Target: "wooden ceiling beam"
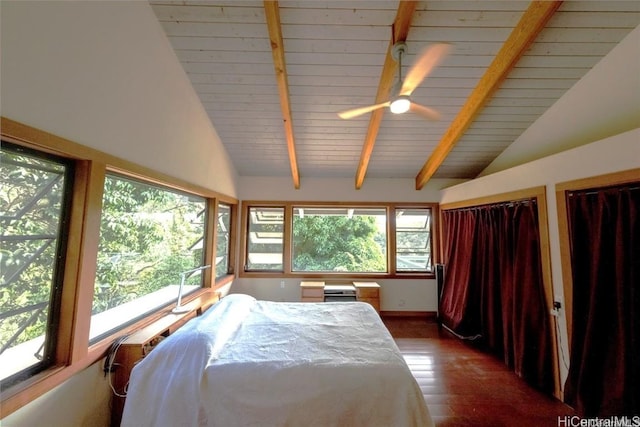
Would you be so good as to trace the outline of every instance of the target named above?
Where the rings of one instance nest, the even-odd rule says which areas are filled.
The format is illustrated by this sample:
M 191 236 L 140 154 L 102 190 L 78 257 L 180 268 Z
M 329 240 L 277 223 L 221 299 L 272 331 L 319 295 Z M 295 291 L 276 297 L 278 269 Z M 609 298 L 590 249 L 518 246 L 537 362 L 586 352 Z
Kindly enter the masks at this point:
M 518 23 L 469 97 L 435 149 L 415 178 L 415 185 L 417 190 L 421 189 L 433 175 L 485 105 L 506 78 L 522 55 L 530 46 L 561 4 L 563 1 L 532 1 Z
M 284 127 L 286 139 L 291 172 L 295 189 L 300 189 L 300 179 L 297 161 L 295 142 L 293 130 L 290 101 L 283 40 L 279 12 L 279 5 L 278 1 L 274 1 L 264 0 L 264 6 L 266 19 L 270 40 L 277 83 L 278 87 Z
M 397 42 L 405 41 L 409 31 L 413 14 L 417 4 L 417 1 L 400 1 L 392 29 L 392 37 L 387 52 L 374 104 L 382 103 L 388 100 L 398 66 L 397 62 L 393 58 L 391 53 L 393 45 Z M 355 178 L 355 185 L 356 189 L 360 189 L 364 181 L 370 159 L 385 109 L 385 107 L 372 111 L 367 132 L 363 146 Z

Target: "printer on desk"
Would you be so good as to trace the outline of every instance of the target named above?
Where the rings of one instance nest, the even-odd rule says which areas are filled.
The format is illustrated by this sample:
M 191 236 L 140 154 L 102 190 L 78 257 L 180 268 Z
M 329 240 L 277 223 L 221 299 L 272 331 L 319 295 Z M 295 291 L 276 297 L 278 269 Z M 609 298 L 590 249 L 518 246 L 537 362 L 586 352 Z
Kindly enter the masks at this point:
M 351 285 L 324 285 L 324 302 L 347 301 L 357 301 L 356 290 L 355 286 Z

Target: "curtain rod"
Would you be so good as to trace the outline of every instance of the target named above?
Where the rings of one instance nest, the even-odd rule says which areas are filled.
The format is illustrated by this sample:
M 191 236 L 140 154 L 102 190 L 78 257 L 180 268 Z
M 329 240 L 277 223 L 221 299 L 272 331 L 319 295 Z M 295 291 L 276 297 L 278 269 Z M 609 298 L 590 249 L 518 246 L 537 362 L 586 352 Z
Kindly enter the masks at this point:
M 595 188 L 582 190 L 568 190 L 567 193 L 569 197 L 580 194 L 589 195 L 593 195 L 602 193 L 608 191 L 616 190 L 620 192 L 621 191 L 636 191 L 640 189 L 640 186 L 636 185 L 636 183 L 631 183 L 636 186 L 631 186 L 631 184 L 627 185 L 618 185 L 599 188 Z
M 458 211 L 468 211 L 481 209 L 485 208 L 502 207 L 513 207 L 519 205 L 537 204 L 537 198 L 532 196 L 532 198 L 492 203 L 463 207 L 459 208 L 447 209 L 443 210 L 443 212 Z

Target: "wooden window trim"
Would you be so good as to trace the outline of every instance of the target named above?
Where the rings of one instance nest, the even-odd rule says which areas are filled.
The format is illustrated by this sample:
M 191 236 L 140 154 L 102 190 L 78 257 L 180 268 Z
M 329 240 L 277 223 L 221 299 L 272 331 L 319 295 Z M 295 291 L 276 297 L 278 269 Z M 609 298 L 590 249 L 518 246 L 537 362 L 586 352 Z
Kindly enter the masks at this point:
M 435 271 L 429 273 L 415 272 L 397 272 L 395 258 L 395 220 L 391 219 L 391 213 L 394 209 L 413 208 L 430 208 L 432 225 L 430 238 L 432 262 L 434 266 L 439 260 L 439 252 L 436 245 L 439 241 L 438 236 L 438 218 L 439 208 L 437 203 L 425 202 L 345 202 L 285 201 L 271 201 L 248 200 L 242 201 L 240 238 L 242 250 L 240 256 L 241 263 L 238 276 L 242 278 L 324 278 L 328 277 L 338 279 L 346 278 L 363 279 L 435 279 Z M 293 272 L 291 271 L 292 251 L 292 216 L 294 207 L 318 207 L 337 208 L 344 207 L 385 208 L 387 213 L 387 258 L 388 272 L 374 273 Z M 248 254 L 248 234 L 249 208 L 257 207 L 283 207 L 285 215 L 283 245 L 283 271 L 245 271 Z
M 203 261 L 204 265 L 209 265 L 212 267 L 205 269 L 202 273 L 205 286 L 210 286 L 215 279 L 215 265 L 216 253 L 217 229 L 218 202 L 212 199 L 207 199 L 207 217 L 205 220 L 205 243 Z
M 286 219 L 292 212 L 290 205 L 288 208 L 286 203 L 268 202 L 243 202 L 242 205 L 240 239 L 242 243 L 242 250 L 240 271 L 239 276 L 244 277 L 264 278 L 271 277 L 282 277 L 286 269 L 285 260 L 286 256 L 284 252 L 288 250 L 288 246 L 284 244 L 291 232 L 288 228 Z M 285 222 L 283 231 L 283 271 L 256 271 L 246 272 L 245 270 L 248 260 L 248 251 L 249 235 L 248 231 L 249 225 L 249 208 L 260 208 L 262 207 L 273 208 L 282 208 L 284 213 Z
M 64 283 L 55 362 L 53 366 L 11 387 L 0 391 L 0 414 L 5 417 L 61 384 L 79 372 L 103 358 L 115 338 L 141 328 L 166 315 L 174 305 L 169 304 L 148 316 L 102 339 L 93 345 L 89 345 L 89 333 L 99 236 L 104 181 L 107 173 L 112 172 L 153 184 L 206 198 L 209 206 L 222 202 L 232 207 L 231 221 L 234 225 L 238 199 L 172 177 L 15 121 L 1 116 L 0 129 L 3 140 L 40 151 L 76 160 L 76 168 L 73 190 L 70 226 L 65 261 Z M 214 281 L 215 275 L 208 274 L 202 288 L 183 298 L 185 304 L 200 298 L 212 290 L 218 290 L 235 280 L 235 274 L 228 274 Z M 215 226 L 206 231 L 207 245 L 206 259 L 215 260 L 215 241 L 210 248 Z M 231 232 L 230 265 L 235 266 L 235 238 L 237 231 L 232 224 Z
M 81 188 L 76 187 L 74 197 L 74 207 L 76 200 L 81 200 L 83 204 L 77 203 L 79 212 L 78 224 L 74 224 L 74 230 L 69 234 L 79 241 L 74 251 L 68 251 L 66 255 L 67 262 L 65 273 L 69 270 L 70 278 L 65 277 L 65 284 L 63 288 L 63 294 L 67 296 L 67 301 L 63 301 L 62 314 L 75 312 L 75 316 L 61 315 L 61 319 L 69 329 L 69 335 L 71 339 L 71 353 L 67 363 L 72 364 L 86 357 L 90 331 L 90 322 L 82 322 L 77 320 L 91 317 L 99 238 L 101 213 L 106 167 L 104 163 L 82 161 L 82 173 Z M 67 287 L 75 289 L 66 291 Z M 66 286 L 72 283 L 76 286 Z M 62 356 L 59 360 L 65 360 Z
M 237 204 L 232 204 L 217 200 L 210 200 L 209 213 L 210 217 L 207 222 L 207 254 L 206 259 L 208 264 L 212 265 L 211 269 L 205 270 L 211 278 L 204 277 L 209 283 L 215 279 L 215 265 L 218 233 L 217 230 L 217 220 L 219 212 L 219 204 L 223 204 L 230 207 L 230 218 L 229 229 L 228 266 L 227 275 L 233 274 L 235 270 L 236 250 L 236 240 L 232 237 L 236 235 L 236 226 Z

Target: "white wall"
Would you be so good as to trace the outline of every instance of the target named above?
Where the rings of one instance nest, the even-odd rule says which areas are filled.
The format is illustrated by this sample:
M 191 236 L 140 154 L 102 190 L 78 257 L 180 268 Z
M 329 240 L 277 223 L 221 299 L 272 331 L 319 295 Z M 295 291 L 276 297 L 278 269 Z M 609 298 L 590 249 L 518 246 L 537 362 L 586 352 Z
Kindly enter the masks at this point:
M 381 286 L 380 293 L 381 311 L 437 312 L 437 289 L 435 280 L 427 279 L 376 279 L 375 281 Z M 287 278 L 283 279 L 277 278 L 239 278 L 234 281 L 231 293 L 245 293 L 263 300 L 295 302 L 300 300 L 300 279 Z M 345 283 L 356 280 L 362 281 L 364 279 L 352 278 L 354 279 L 344 278 Z
M 102 360 L 75 375 L 61 385 L 46 393 L 19 410 L 1 420 L 0 424 L 4 427 L 29 427 L 36 426 L 59 427 L 108 427 L 110 420 L 110 404 L 111 392 L 102 370 Z
M 564 302 L 561 259 L 560 252 L 559 233 L 555 187 L 558 183 L 632 169 L 640 167 L 640 127 L 633 130 L 586 145 L 470 181 L 442 190 L 441 204 L 460 201 L 539 186 L 546 186 L 546 192 L 548 211 L 551 264 L 554 296 L 556 301 Z M 560 332 L 560 344 L 564 355 L 568 356 L 568 343 L 564 311 L 559 318 Z M 561 371 L 563 382 L 567 373 L 566 366 L 562 364 Z M 566 365 L 568 361 L 565 356 Z
M 317 201 L 350 202 L 438 202 L 441 189 L 466 180 L 436 179 L 431 181 L 421 190 L 415 190 L 415 181 L 411 179 L 392 179 L 366 178 L 361 189 L 355 190 L 355 178 L 301 178 L 300 190 L 294 189 L 291 177 L 263 177 L 245 176 L 238 179 L 239 198 L 243 200 Z M 355 171 L 357 165 L 354 165 L 354 175 Z
M 1 114 L 6 117 L 198 185 L 232 196 L 236 196 L 236 172 L 149 4 L 145 1 L 103 1 L 89 2 L 67 1 L 3 1 L 1 5 Z
M 432 180 L 420 191 L 415 190 L 415 181 L 411 179 L 386 179 L 366 178 L 361 190 L 355 190 L 354 178 L 302 178 L 299 190 L 294 189 L 291 178 L 261 177 L 240 177 L 239 182 L 240 196 L 241 200 L 316 201 L 339 202 L 438 202 L 441 189 L 464 180 Z M 437 294 L 435 280 L 389 279 L 376 280 L 381 286 L 381 311 L 424 311 L 435 312 L 437 308 Z M 236 278 L 231 292 L 247 293 L 262 299 L 280 301 L 300 301 L 300 279 L 270 279 Z
M 236 172 L 147 1 L 100 1 L 92 2 L 24 1 L 16 2 L 3 0 L 0 4 L 1 76 L 1 112 L 3 116 L 212 190 L 236 197 Z M 108 426 L 110 416 L 108 383 L 101 375 L 99 362 L 0 421 L 3 426 Z

